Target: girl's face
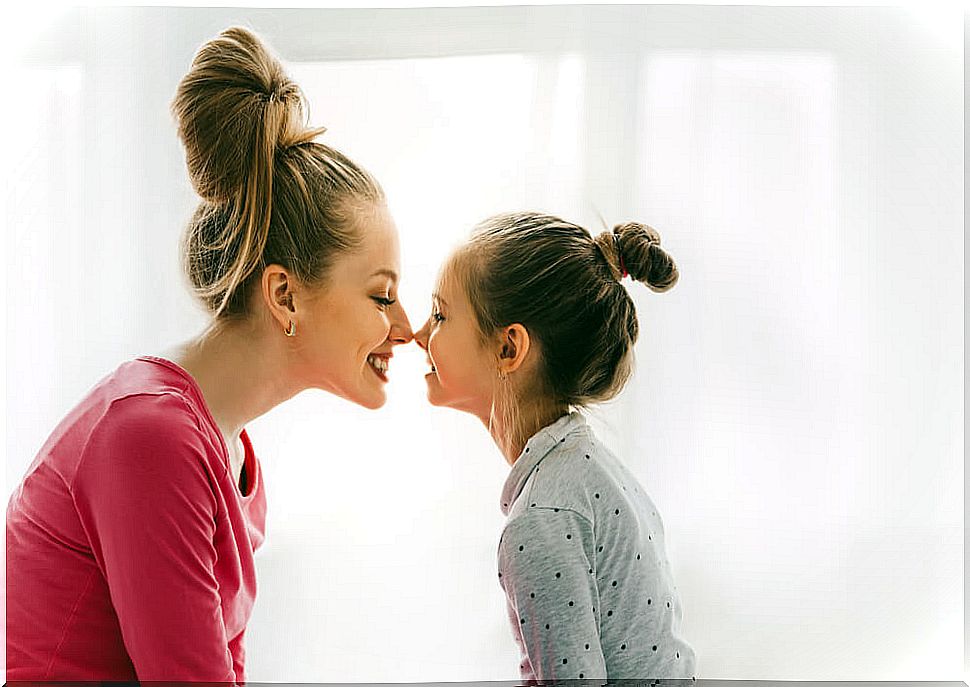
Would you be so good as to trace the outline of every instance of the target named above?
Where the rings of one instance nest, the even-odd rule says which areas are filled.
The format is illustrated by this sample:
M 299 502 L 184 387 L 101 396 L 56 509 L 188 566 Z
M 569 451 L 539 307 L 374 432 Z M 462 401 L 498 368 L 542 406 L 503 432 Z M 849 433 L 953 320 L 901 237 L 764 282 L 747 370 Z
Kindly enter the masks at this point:
M 306 294 L 294 345 L 298 346 L 299 376 L 313 387 L 323 389 L 370 409 L 378 408 L 386 402 L 385 385 L 388 380 L 388 368 L 394 346 L 409 342 L 413 337 L 408 319 L 396 295 L 400 270 L 400 255 L 397 230 L 384 204 L 372 208 L 359 218 L 362 246 L 336 258 L 325 284 Z
M 425 375 L 428 400 L 433 405 L 453 408 L 471 413 L 487 424 L 492 404 L 497 367 L 496 359 L 481 342 L 477 321 L 463 289 L 445 269 L 439 278 L 433 298 L 431 317 L 414 336 L 416 342 L 427 354 L 431 371 Z

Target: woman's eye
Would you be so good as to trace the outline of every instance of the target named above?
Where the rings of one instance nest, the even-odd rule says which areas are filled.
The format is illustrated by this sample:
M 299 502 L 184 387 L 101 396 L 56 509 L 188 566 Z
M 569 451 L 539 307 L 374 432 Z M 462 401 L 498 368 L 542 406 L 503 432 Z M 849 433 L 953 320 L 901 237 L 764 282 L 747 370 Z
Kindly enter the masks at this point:
M 372 297 L 383 309 L 389 307 L 397 301 L 386 297 Z

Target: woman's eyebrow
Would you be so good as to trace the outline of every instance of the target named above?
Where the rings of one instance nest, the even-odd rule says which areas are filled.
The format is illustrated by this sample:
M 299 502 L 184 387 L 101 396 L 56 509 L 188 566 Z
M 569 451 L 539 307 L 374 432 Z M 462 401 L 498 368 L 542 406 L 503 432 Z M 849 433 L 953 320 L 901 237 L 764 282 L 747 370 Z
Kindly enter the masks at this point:
M 396 282 L 398 281 L 398 277 L 397 273 L 393 270 L 388 268 L 383 268 L 374 272 L 370 277 L 379 276 L 385 276 L 389 277 L 392 281 Z

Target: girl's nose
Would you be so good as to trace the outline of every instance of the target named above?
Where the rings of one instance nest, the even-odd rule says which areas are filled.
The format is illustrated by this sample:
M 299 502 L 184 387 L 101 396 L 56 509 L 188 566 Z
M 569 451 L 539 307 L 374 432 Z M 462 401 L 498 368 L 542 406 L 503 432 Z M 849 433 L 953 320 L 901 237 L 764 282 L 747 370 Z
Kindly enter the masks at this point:
M 421 349 L 427 350 L 427 345 L 429 333 L 430 317 L 418 332 L 414 333 L 414 340 Z

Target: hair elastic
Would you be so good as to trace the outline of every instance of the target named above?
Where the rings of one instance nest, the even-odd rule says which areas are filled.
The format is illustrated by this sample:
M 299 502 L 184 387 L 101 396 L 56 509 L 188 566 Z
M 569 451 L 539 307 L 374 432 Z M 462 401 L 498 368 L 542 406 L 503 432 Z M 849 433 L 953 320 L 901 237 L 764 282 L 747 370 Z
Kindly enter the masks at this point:
M 629 274 L 625 266 L 622 253 L 620 246 L 619 235 L 614 232 L 613 237 L 616 251 L 619 259 L 619 263 L 622 274 L 621 279 L 626 278 Z

